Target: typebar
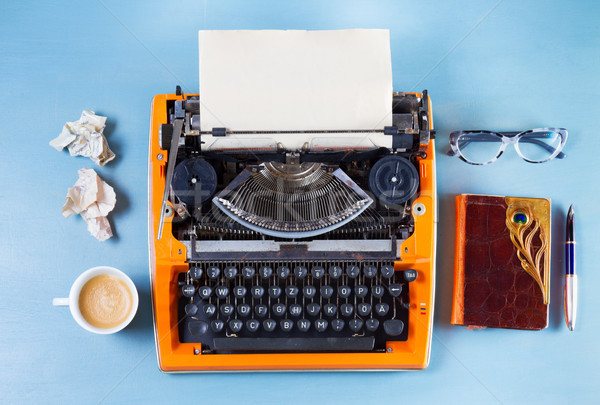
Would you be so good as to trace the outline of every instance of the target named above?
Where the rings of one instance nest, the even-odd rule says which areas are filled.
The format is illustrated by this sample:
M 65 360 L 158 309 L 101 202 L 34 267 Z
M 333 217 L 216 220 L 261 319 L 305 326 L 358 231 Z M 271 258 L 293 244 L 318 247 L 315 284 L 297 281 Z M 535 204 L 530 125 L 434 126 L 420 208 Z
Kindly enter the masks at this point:
M 299 351 L 369 351 L 373 350 L 375 341 L 374 337 L 327 337 L 325 338 L 214 338 L 214 349 L 218 351 Z

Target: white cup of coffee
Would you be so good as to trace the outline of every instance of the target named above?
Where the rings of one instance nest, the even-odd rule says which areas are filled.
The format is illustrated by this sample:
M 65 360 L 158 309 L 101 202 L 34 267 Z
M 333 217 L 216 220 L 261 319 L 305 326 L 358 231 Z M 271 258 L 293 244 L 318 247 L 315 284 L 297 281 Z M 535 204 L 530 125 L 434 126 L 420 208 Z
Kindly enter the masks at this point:
M 111 334 L 119 331 L 126 327 L 133 319 L 138 307 L 139 297 L 135 286 L 131 279 L 124 273 L 116 268 L 105 266 L 98 266 L 85 271 L 76 279 L 71 288 L 68 298 L 53 298 L 53 306 L 69 306 L 72 316 L 79 325 L 88 331 L 99 334 Z

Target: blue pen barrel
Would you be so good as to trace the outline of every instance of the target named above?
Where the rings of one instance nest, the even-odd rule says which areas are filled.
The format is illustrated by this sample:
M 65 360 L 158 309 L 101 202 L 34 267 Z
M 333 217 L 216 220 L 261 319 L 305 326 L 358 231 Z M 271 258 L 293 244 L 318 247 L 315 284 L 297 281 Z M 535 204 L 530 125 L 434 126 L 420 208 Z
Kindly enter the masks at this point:
M 576 274 L 575 269 L 576 264 L 575 263 L 575 248 L 576 250 L 575 242 L 570 242 L 572 243 L 566 243 L 566 257 L 565 255 L 566 265 L 565 269 L 566 271 L 565 275 L 572 275 Z

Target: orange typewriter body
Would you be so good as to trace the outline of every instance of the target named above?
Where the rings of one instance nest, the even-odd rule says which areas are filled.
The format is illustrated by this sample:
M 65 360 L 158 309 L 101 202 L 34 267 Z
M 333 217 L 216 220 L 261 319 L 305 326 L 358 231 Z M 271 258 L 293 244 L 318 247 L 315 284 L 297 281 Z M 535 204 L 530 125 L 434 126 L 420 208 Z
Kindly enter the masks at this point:
M 177 283 L 181 273 L 188 271 L 187 246 L 173 236 L 172 229 L 174 215 L 165 216 L 162 237 L 157 239 L 169 152 L 160 148 L 159 135 L 159 125 L 169 123 L 167 105 L 190 95 L 163 94 L 155 96 L 152 103 L 149 149 L 149 169 L 148 173 L 149 191 L 149 258 L 156 347 L 159 367 L 163 372 L 197 372 L 303 370 L 383 370 L 422 369 L 428 367 L 433 324 L 435 273 L 435 246 L 437 221 L 434 140 L 430 139 L 426 147 L 416 160 L 420 181 L 419 191 L 410 208 L 414 219 L 414 232 L 398 246 L 402 258 L 394 261 L 394 270 L 398 272 L 409 268 L 417 270 L 419 276 L 411 283 L 408 298 L 408 338 L 404 341 L 387 341 L 385 349 L 374 352 L 341 352 L 217 353 L 205 353 L 201 344 L 181 342 L 179 334 L 178 300 L 181 294 L 181 286 Z M 432 130 L 431 106 L 429 102 L 427 127 Z M 412 93 L 418 98 L 422 94 Z

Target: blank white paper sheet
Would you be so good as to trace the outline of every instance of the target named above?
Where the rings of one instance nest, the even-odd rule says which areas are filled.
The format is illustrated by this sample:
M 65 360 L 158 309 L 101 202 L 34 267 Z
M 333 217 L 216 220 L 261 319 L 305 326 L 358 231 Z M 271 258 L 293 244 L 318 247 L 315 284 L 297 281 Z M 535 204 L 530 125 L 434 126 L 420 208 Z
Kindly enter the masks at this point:
M 269 30 L 259 31 L 199 31 L 200 118 L 202 131 L 209 131 L 214 127 L 223 127 L 233 131 L 260 131 L 378 129 L 391 125 L 392 77 L 389 32 L 385 30 L 352 29 L 332 31 Z

